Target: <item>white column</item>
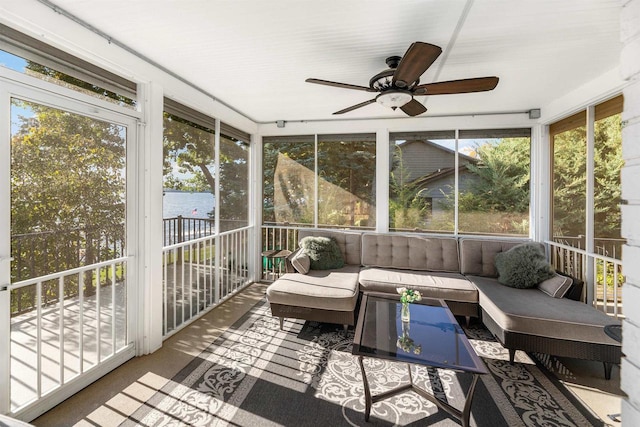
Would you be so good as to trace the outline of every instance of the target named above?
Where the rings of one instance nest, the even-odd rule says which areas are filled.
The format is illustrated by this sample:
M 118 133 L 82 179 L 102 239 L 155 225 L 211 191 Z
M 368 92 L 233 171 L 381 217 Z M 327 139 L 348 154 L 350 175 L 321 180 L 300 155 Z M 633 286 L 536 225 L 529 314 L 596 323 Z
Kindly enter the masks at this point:
M 592 104 L 586 111 L 586 197 L 585 220 L 585 249 L 588 254 L 594 253 L 594 226 L 595 212 L 594 197 L 595 175 L 595 108 Z M 585 269 L 586 277 L 585 283 L 588 284 L 586 290 L 586 303 L 592 305 L 595 303 L 595 295 L 596 283 L 592 258 L 587 257 Z
M 389 132 L 388 129 L 381 129 L 376 132 L 376 175 L 375 179 L 376 187 L 376 232 L 381 233 L 389 232 L 389 188 L 390 160 Z
M 220 198 L 220 175 L 219 171 L 220 161 L 220 131 L 221 123 L 220 119 L 215 119 L 214 146 L 214 172 L 215 186 L 214 193 L 215 205 L 214 212 L 215 238 L 215 246 L 214 291 L 214 300 L 216 304 L 219 301 L 221 294 L 220 290 L 221 286 L 221 269 L 223 265 L 221 246 L 222 246 L 222 240 L 220 236 L 220 210 L 223 203 Z
M 133 254 L 139 265 L 137 304 L 130 308 L 130 315 L 137 318 L 137 355 L 150 354 L 162 346 L 163 301 L 162 296 L 162 251 L 163 171 L 163 90 L 160 85 L 152 83 L 139 85 L 140 100 L 144 118 L 144 125 L 139 126 L 138 141 L 138 170 L 137 174 L 139 182 L 137 199 L 138 209 L 137 221 L 138 227 L 138 252 Z
M 0 200 L 3 200 L 0 204 L 0 384 L 0 414 L 10 413 L 10 389 L 8 385 L 10 380 L 10 291 L 5 289 L 10 283 L 10 218 L 11 214 L 10 191 L 10 132 L 6 130 L 10 121 L 10 101 L 7 91 L 0 87 L 0 101 L 4 104 L 0 111 L 0 121 L 6 131 L 0 133 Z
M 625 202 L 622 207 L 622 236 L 627 239 L 627 243 L 623 248 L 622 259 L 626 282 L 623 286 L 623 298 L 626 318 L 623 327 L 623 352 L 626 357 L 622 360 L 621 387 L 628 397 L 622 401 L 622 414 L 623 424 L 627 426 L 640 425 L 640 312 L 637 308 L 640 304 L 640 187 L 640 113 L 640 49 L 640 0 L 622 1 L 621 22 L 621 39 L 623 43 L 620 65 L 623 78 L 631 82 L 624 90 L 624 110 L 623 115 L 622 148 L 625 165 L 621 171 L 622 187 L 622 197 Z
M 531 178 L 530 221 L 530 238 L 536 241 L 544 241 L 551 239 L 550 232 L 551 198 L 552 178 L 550 168 L 551 157 L 548 127 L 541 125 L 536 125 L 532 127 L 531 144 Z
M 250 172 L 249 181 L 249 225 L 252 227 L 251 232 L 251 241 L 249 249 L 249 270 L 251 274 L 250 280 L 257 281 L 262 277 L 262 259 L 261 254 L 262 244 L 261 237 L 262 239 L 263 189 L 262 162 L 262 137 L 258 135 L 252 135 L 250 148 L 249 167 Z

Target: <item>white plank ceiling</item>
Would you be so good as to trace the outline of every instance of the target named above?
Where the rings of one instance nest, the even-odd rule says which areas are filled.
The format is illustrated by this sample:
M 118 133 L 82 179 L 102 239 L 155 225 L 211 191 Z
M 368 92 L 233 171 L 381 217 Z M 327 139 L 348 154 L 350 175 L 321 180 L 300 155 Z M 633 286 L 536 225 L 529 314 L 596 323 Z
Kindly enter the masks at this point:
M 146 57 L 208 92 L 257 122 L 351 118 L 403 117 L 404 113 L 373 104 L 340 116 L 332 116 L 333 112 L 373 98 L 376 94 L 305 83 L 309 77 L 367 86 L 370 77 L 386 68 L 385 58 L 392 55 L 402 55 L 413 41 L 422 41 L 441 46 L 444 52 L 421 78 L 421 83 L 495 75 L 501 80 L 494 92 L 418 97 L 428 108 L 426 115 L 439 115 L 523 111 L 544 106 L 579 86 L 617 67 L 620 54 L 620 0 L 396 0 L 392 1 L 304 0 L 179 0 L 52 0 L 55 4 Z

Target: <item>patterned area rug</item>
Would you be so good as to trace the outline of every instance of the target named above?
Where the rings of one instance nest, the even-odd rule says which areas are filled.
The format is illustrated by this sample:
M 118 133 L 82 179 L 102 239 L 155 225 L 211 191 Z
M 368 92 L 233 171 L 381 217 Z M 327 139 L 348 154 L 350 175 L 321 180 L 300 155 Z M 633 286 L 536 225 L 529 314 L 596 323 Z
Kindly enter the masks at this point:
M 285 322 L 285 331 L 280 331 L 278 319 L 271 316 L 267 302 L 263 300 L 188 365 L 122 425 L 166 426 L 171 425 L 208 426 L 320 426 L 410 426 L 415 425 L 458 426 L 458 422 L 430 402 L 409 391 L 373 405 L 369 423 L 364 421 L 364 395 L 361 374 L 356 358 L 351 353 L 352 329 L 345 334 L 341 327 L 310 322 L 294 321 Z M 541 365 L 523 354 L 513 365 L 508 362 L 508 353 L 481 324 L 464 329 L 475 350 L 485 362 L 491 374 L 481 376 L 474 395 L 470 422 L 472 426 L 597 426 L 605 424 L 580 405 L 560 383 Z M 412 366 L 413 381 L 459 409 L 473 376 L 452 371 Z M 365 365 L 373 393 L 378 394 L 408 380 L 407 365 L 365 358 Z

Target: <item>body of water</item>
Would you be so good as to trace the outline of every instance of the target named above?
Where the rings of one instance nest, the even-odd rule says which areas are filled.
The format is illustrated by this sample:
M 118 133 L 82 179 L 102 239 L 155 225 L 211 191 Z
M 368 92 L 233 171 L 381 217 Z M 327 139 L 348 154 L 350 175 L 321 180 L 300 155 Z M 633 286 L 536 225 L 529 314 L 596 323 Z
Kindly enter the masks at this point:
M 165 191 L 163 198 L 163 218 L 173 218 L 180 215 L 186 218 L 209 218 L 207 214 L 213 210 L 215 203 L 214 194 L 206 192 L 200 193 L 178 192 Z

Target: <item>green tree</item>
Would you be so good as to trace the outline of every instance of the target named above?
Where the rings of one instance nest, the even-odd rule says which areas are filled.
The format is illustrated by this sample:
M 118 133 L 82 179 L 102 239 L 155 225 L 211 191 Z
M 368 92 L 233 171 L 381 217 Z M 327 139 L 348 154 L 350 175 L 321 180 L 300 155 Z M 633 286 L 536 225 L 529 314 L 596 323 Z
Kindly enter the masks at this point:
M 34 117 L 19 117 L 19 130 L 12 134 L 11 143 L 12 160 L 11 173 L 11 219 L 13 266 L 13 280 L 19 280 L 89 264 L 122 255 L 124 250 L 125 198 L 125 127 L 53 108 L 13 99 L 12 108 L 26 109 Z
M 530 181 L 530 138 L 506 138 L 494 144 L 490 143 L 479 145 L 475 149 L 479 163 L 468 163 L 466 166 L 473 176 L 469 181 L 469 187 L 459 195 L 459 208 L 461 212 L 508 212 L 523 213 L 528 212 L 529 207 Z
M 249 191 L 248 175 L 249 171 L 248 150 L 248 146 L 247 142 L 234 139 L 222 136 L 220 146 L 220 196 L 221 200 L 220 207 L 220 217 L 225 223 L 221 224 L 225 229 L 234 228 L 247 225 L 248 215 Z
M 103 88 L 99 86 L 74 77 L 52 68 L 29 61 L 26 68 L 31 74 L 35 74 L 48 81 L 77 89 L 87 93 L 97 94 L 113 102 L 123 105 L 135 106 L 137 101 L 112 91 Z
M 362 201 L 374 207 L 375 193 L 375 142 L 366 139 L 342 141 L 338 135 L 336 139 L 319 141 L 317 156 L 320 200 L 318 202 L 319 220 L 327 222 L 331 225 L 365 225 L 354 221 L 353 214 L 355 209 L 354 205 Z M 268 222 L 277 222 L 276 210 L 286 211 L 292 222 L 305 223 L 313 223 L 315 202 L 312 198 L 314 193 L 312 179 L 315 175 L 315 164 L 316 160 L 315 145 L 312 137 L 301 136 L 298 140 L 283 139 L 267 140 L 263 146 L 263 221 Z M 285 201 L 286 206 L 276 206 L 276 188 L 280 188 Z M 349 202 L 345 203 L 338 193 L 351 195 Z M 367 219 L 372 220 L 373 213 L 371 208 Z M 280 170 L 275 169 L 279 164 Z
M 402 151 L 399 146 L 395 146 L 393 154 L 393 167 L 390 173 L 390 189 L 389 202 L 390 228 L 397 229 L 422 229 L 426 228 L 427 213 L 430 207 L 428 201 L 420 195 L 426 189 L 420 183 L 420 179 L 415 180 L 411 180 L 410 173 L 404 165 Z
M 315 169 L 314 141 L 309 142 L 307 138 L 301 137 L 300 141 L 281 140 L 277 141 L 266 141 L 263 146 L 263 221 L 269 223 L 276 223 L 275 191 L 276 182 L 287 191 L 283 191 L 288 208 L 292 213 L 293 222 L 313 223 L 313 217 L 308 214 L 309 210 L 307 205 L 310 201 L 304 197 L 306 189 L 296 176 L 290 175 L 285 178 L 282 174 L 275 174 L 279 156 L 289 159 L 312 174 Z
M 560 133 L 554 137 L 553 181 L 554 203 L 553 207 L 554 213 L 553 222 L 554 236 L 580 236 L 585 234 L 586 206 L 586 129 L 584 126 Z M 594 130 L 594 206 L 595 216 L 594 220 L 595 236 L 602 238 L 620 238 L 620 212 L 621 194 L 620 171 L 623 166 L 621 136 L 621 115 L 617 114 L 597 121 Z
M 215 179 L 213 174 L 214 154 L 214 130 L 165 112 L 164 117 L 163 143 L 164 161 L 164 187 L 198 192 L 205 191 L 214 192 L 215 186 Z M 173 176 L 173 167 L 175 163 L 179 172 L 191 177 L 187 179 L 181 179 Z

